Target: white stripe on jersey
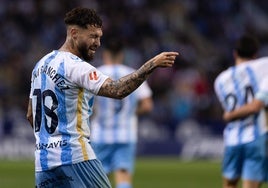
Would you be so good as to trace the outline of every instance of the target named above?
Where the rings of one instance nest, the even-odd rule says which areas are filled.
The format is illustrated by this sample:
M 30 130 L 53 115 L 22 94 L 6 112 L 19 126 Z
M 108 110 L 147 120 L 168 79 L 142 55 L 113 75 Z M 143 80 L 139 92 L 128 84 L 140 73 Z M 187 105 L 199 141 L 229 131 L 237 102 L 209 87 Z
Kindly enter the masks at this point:
M 89 143 L 90 132 L 89 127 L 89 118 L 92 112 L 94 96 L 99 90 L 101 86 L 108 76 L 104 75 L 91 65 L 69 52 L 53 51 L 42 58 L 36 65 L 32 73 L 30 98 L 32 99 L 32 105 L 34 121 L 34 126 L 36 141 L 36 147 L 35 154 L 36 162 L 35 167 L 37 171 L 47 170 L 63 164 L 70 164 L 96 158 L 94 153 Z
M 254 60 L 232 67 L 222 72 L 216 79 L 214 83 L 215 92 L 222 106 L 225 111 L 229 111 L 238 108 L 247 103 L 250 102 L 261 88 L 262 79 L 268 75 L 268 58 L 262 58 Z M 233 121 L 228 123 L 224 130 L 224 141 L 226 145 L 236 145 L 250 142 L 254 140 L 259 136 L 264 134 L 267 130 L 267 120 L 263 109 L 258 115 L 253 115 L 241 120 Z
M 262 101 L 265 105 L 266 107 L 268 104 L 268 75 L 264 78 L 263 78 L 262 82 L 261 82 L 259 91 L 257 92 L 256 97 L 257 99 Z
M 151 96 L 152 92 L 146 81 L 140 87 L 136 89 L 133 93 L 121 100 L 112 99 L 98 96 L 95 101 L 95 105 L 96 109 L 94 109 L 94 115 L 92 119 L 91 130 L 91 138 L 92 142 L 101 143 L 127 143 L 132 142 L 132 143 L 137 141 L 137 121 L 136 110 L 137 104 L 140 99 L 147 98 Z M 134 71 L 135 70 L 127 66 L 120 64 L 115 65 L 103 65 L 97 69 L 101 71 L 105 74 L 110 76 L 111 78 L 116 79 L 120 78 Z

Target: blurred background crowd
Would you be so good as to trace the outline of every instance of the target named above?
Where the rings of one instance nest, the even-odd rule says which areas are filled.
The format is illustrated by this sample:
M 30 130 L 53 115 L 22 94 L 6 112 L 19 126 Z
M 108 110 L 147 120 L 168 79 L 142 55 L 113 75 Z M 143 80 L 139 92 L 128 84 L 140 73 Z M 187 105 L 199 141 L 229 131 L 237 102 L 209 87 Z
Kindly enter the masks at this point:
M 214 95 L 213 84 L 215 77 L 223 70 L 233 64 L 232 48 L 236 39 L 244 33 L 251 33 L 257 35 L 261 43 L 261 49 L 258 56 L 267 56 L 268 26 L 268 1 L 262 0 L 167 0 L 163 1 L 159 0 L 71 0 L 0 0 L 0 7 L 0 103 L 0 156 L 25 155 L 33 155 L 29 146 L 34 141 L 31 129 L 25 118 L 30 87 L 30 78 L 32 69 L 35 64 L 42 56 L 51 51 L 59 48 L 66 38 L 63 20 L 65 13 L 76 6 L 83 6 L 96 9 L 103 19 L 103 43 L 110 38 L 115 37 L 123 41 L 126 56 L 125 63 L 136 68 L 161 51 L 178 51 L 180 55 L 177 60 L 176 64 L 173 68 L 157 70 L 148 80 L 154 94 L 154 110 L 149 116 L 141 117 L 139 136 L 139 154 L 173 154 L 188 157 L 217 157 L 221 155 L 222 139 L 222 131 L 224 124 L 221 119 L 221 109 L 217 100 Z M 97 53 L 93 65 L 97 66 L 101 64 L 101 48 Z

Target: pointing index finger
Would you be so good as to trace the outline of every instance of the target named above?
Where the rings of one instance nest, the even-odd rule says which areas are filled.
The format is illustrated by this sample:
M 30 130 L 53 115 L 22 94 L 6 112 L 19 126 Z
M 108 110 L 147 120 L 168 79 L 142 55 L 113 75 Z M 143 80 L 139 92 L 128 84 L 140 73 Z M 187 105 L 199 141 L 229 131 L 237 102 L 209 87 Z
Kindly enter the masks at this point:
M 177 52 L 166 52 L 166 55 L 169 56 L 176 56 L 180 54 Z

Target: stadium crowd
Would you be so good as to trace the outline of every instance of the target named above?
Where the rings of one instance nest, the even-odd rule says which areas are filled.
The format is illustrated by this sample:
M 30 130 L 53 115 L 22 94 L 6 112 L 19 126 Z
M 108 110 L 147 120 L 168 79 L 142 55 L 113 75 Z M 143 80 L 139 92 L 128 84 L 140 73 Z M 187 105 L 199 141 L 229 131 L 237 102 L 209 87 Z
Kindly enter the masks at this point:
M 207 0 L 168 0 L 164 1 L 156 0 L 152 1 L 146 0 L 75 0 L 71 1 L 65 0 L 11 0 L 1 0 L 0 5 L 0 53 L 0 102 L 0 137 L 18 134 L 25 128 L 24 124 L 29 124 L 24 120 L 26 112 L 31 71 L 37 60 L 49 51 L 59 48 L 65 37 L 64 23 L 62 23 L 62 18 L 67 11 L 76 6 L 84 6 L 93 8 L 100 12 L 104 22 L 104 34 L 102 42 L 111 37 L 119 37 L 125 45 L 126 58 L 125 63 L 135 68 L 160 51 L 177 50 L 180 54 L 176 66 L 168 71 L 157 70 L 148 80 L 154 94 L 155 108 L 145 122 L 151 124 L 159 129 L 167 130 L 167 137 L 176 137 L 176 131 L 184 121 L 192 120 L 204 128 L 209 129 L 216 133 L 221 134 L 223 124 L 219 104 L 213 92 L 213 82 L 216 75 L 233 62 L 231 46 L 237 37 L 246 32 L 254 33 L 259 37 L 262 47 L 259 55 L 266 55 L 268 36 L 267 14 L 268 2 L 264 0 L 259 1 L 247 0 L 242 1 L 222 0 L 211 1 Z M 97 65 L 101 63 L 99 50 L 94 61 Z

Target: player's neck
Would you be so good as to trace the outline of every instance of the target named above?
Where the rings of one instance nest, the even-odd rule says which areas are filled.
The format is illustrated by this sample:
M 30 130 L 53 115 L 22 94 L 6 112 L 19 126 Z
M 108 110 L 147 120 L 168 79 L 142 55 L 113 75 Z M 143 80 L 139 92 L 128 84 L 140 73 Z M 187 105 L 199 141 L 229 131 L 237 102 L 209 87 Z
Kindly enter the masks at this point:
M 249 61 L 253 59 L 254 58 L 243 58 L 237 57 L 239 58 L 236 58 L 235 64 L 238 65 Z
M 71 44 L 71 43 L 66 41 L 59 49 L 59 51 L 62 51 L 69 52 L 77 56 L 79 56 L 79 54 Z

